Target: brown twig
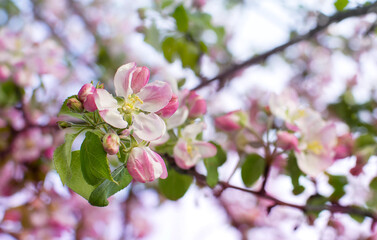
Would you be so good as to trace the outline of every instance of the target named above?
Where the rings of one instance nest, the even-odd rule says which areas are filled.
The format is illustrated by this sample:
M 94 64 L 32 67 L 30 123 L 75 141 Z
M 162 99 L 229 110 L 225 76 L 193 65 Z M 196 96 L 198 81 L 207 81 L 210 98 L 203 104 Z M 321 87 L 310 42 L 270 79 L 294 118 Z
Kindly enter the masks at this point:
M 261 54 L 253 57 L 239 64 L 235 64 L 228 69 L 224 71 L 216 76 L 208 80 L 201 83 L 192 90 L 197 90 L 215 81 L 219 81 L 222 82 L 233 75 L 238 71 L 247 67 L 260 63 L 264 61 L 270 56 L 284 50 L 290 46 L 302 41 L 308 40 L 312 38 L 324 30 L 333 23 L 336 23 L 348 18 L 353 17 L 361 16 L 370 13 L 377 13 L 377 2 L 360 7 L 344 11 L 338 12 L 333 15 L 329 17 L 321 15 L 319 19 L 316 27 L 311 30 L 307 33 L 296 37 L 283 44 Z
M 277 205 L 289 207 L 293 208 L 298 209 L 304 212 L 320 212 L 324 210 L 330 211 L 332 213 L 340 213 L 349 214 L 372 218 L 373 221 L 377 221 L 377 215 L 373 212 L 369 210 L 360 208 L 353 206 L 344 206 L 337 204 L 313 205 L 302 205 L 291 203 L 286 202 L 274 197 L 270 195 L 264 191 L 256 191 L 249 189 L 236 186 L 224 181 L 219 181 L 218 184 L 223 190 L 221 192 L 227 188 L 234 189 L 244 192 L 252 194 L 257 197 L 263 199 L 269 200 L 273 202 L 275 206 Z M 195 177 L 196 181 L 203 185 L 207 185 L 206 180 L 206 176 L 199 173 L 193 168 L 186 170 L 180 169 L 175 163 L 173 158 L 165 154 L 164 157 L 169 163 L 170 166 L 180 173 L 190 175 Z

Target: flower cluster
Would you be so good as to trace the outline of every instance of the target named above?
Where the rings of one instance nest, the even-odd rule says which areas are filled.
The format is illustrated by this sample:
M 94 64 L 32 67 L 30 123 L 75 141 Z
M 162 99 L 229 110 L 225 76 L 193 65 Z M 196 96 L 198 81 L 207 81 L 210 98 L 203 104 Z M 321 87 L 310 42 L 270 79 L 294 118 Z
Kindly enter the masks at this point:
M 128 63 L 118 68 L 114 78 L 115 96 L 106 90 L 101 83 L 95 86 L 91 83 L 84 84 L 76 95 L 68 98 L 60 114 L 78 118 L 85 123 L 58 122 L 61 127 L 76 129 L 76 136 L 83 132 L 91 132 L 95 134 L 87 134 L 81 147 L 80 154 L 82 177 L 89 185 L 96 186 L 98 182 L 105 179 L 120 182 L 126 179 L 116 179 L 115 171 L 110 174 L 109 163 L 106 155 L 117 155 L 121 170 L 124 166 L 135 181 L 144 183 L 153 181 L 158 178 L 164 179 L 168 177 L 168 172 L 164 161 L 160 154 L 167 153 L 161 149 L 168 145 L 178 167 L 185 169 L 193 167 L 202 159 L 216 156 L 217 149 L 213 144 L 203 141 L 200 135 L 205 128 L 205 123 L 200 119 L 206 112 L 206 101 L 194 91 L 183 90 L 179 92 L 173 92 L 170 84 L 162 81 L 149 82 L 150 74 L 149 69 L 145 67 L 139 67 L 134 63 Z M 70 143 L 66 142 L 55 152 L 54 161 L 63 183 L 67 181 L 72 188 L 69 175 L 64 176 L 67 171 L 72 172 L 76 169 L 62 170 L 60 166 L 65 163 L 59 154 L 71 154 L 64 152 L 63 147 Z M 87 151 L 89 142 L 93 144 L 100 142 L 104 150 L 93 149 L 102 157 L 98 157 L 94 161 Z M 94 164 L 87 167 L 83 162 Z M 178 136 L 175 136 L 175 129 L 178 129 Z M 101 161 L 104 165 L 100 166 Z

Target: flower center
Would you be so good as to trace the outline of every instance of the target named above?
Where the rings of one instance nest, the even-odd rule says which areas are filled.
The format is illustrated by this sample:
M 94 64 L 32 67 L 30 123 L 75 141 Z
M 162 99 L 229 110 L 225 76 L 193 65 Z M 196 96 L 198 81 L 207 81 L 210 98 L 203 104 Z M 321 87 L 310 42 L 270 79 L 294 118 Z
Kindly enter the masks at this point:
M 319 141 L 315 140 L 313 141 L 309 143 L 308 142 L 307 149 L 311 151 L 315 154 L 320 154 L 322 152 L 323 148 L 322 144 Z
M 129 94 L 123 106 L 122 107 L 123 112 L 126 113 L 130 113 L 136 110 L 140 110 L 134 105 L 137 103 L 143 104 L 143 102 L 138 96 L 134 94 Z

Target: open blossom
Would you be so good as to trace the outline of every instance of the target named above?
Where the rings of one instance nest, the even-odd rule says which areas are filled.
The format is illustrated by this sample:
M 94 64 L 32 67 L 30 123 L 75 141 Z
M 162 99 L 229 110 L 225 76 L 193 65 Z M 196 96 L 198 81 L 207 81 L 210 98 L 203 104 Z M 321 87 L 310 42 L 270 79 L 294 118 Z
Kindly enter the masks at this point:
M 301 132 L 302 136 L 300 140 L 299 148 L 300 152 L 294 152 L 297 158 L 297 162 L 300 169 L 307 174 L 314 177 L 320 173 L 326 170 L 334 162 L 334 158 L 335 152 L 333 150 L 337 143 L 337 137 L 334 123 L 328 123 L 322 120 L 318 120 L 317 117 L 312 117 L 308 116 L 301 122 Z
M 297 121 L 303 118 L 306 114 L 306 109 L 302 107 L 299 103 L 299 99 L 295 91 L 291 89 L 285 89 L 282 93 L 278 94 L 272 94 L 269 101 L 269 108 L 273 115 L 285 121 L 286 126 L 291 130 L 296 131 L 298 130 L 296 126 Z
M 141 139 L 147 141 L 152 141 L 161 137 L 166 130 L 165 122 L 155 113 L 163 108 L 168 104 L 172 97 L 172 92 L 169 84 L 161 81 L 156 81 L 152 83 L 147 83 L 149 79 L 149 70 L 144 67 L 136 67 L 136 63 L 130 63 L 120 67 L 117 71 L 114 78 L 115 91 L 117 96 L 122 98 L 115 99 L 110 93 L 103 89 L 97 89 L 95 100 L 99 113 L 105 122 L 117 128 L 126 128 L 131 121 L 134 134 Z
M 216 147 L 212 144 L 207 142 L 201 141 L 196 140 L 196 136 L 204 130 L 205 126 L 206 125 L 202 122 L 196 123 L 186 126 L 182 131 L 181 136 L 178 141 L 174 148 L 174 156 L 176 163 L 180 168 L 184 169 L 188 169 L 192 167 L 198 163 L 201 159 L 206 158 L 213 157 L 217 151 Z
M 130 174 L 136 181 L 144 183 L 153 181 L 158 178 L 164 179 L 168 176 L 166 166 L 163 160 L 160 155 L 153 151 L 148 147 L 134 147 L 131 151 L 129 158 L 127 162 L 127 168 Z

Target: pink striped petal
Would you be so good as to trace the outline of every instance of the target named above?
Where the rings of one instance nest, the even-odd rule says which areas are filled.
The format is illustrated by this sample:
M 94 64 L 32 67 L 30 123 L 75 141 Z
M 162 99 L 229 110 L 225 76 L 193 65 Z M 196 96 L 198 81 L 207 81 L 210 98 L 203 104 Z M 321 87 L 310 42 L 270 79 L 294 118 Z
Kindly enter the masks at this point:
M 148 68 L 146 67 L 138 67 L 132 72 L 132 76 L 131 87 L 133 91 L 133 93 L 137 93 L 148 83 L 150 75 L 150 72 Z
M 141 91 L 137 94 L 139 97 L 143 102 L 141 105 L 141 103 L 136 107 L 138 107 L 142 110 L 148 112 L 156 112 L 166 106 L 169 102 L 172 96 L 172 91 L 168 83 L 160 81 L 155 81 L 157 82 L 150 83 L 140 90 Z
M 135 135 L 141 139 L 147 141 L 153 141 L 158 139 L 161 138 L 166 131 L 166 126 L 164 121 L 157 115 L 153 113 L 148 114 L 140 113 L 138 114 L 133 114 L 133 126 Z
M 115 74 L 114 78 L 114 82 L 115 90 L 117 96 L 122 96 L 126 98 L 127 98 L 128 95 L 132 94 L 131 83 L 132 73 L 136 68 L 136 63 L 133 62 L 120 66 Z
M 201 158 L 207 158 L 212 157 L 216 155 L 217 151 L 216 147 L 212 144 L 207 142 L 201 141 L 197 141 L 193 142 L 193 145 L 200 154 L 201 156 Z
M 118 110 L 114 109 L 109 109 L 105 110 L 99 111 L 100 116 L 102 117 L 104 121 L 114 127 L 122 129 L 127 127 L 128 125 L 127 121 L 124 120 L 122 115 L 120 114 Z

